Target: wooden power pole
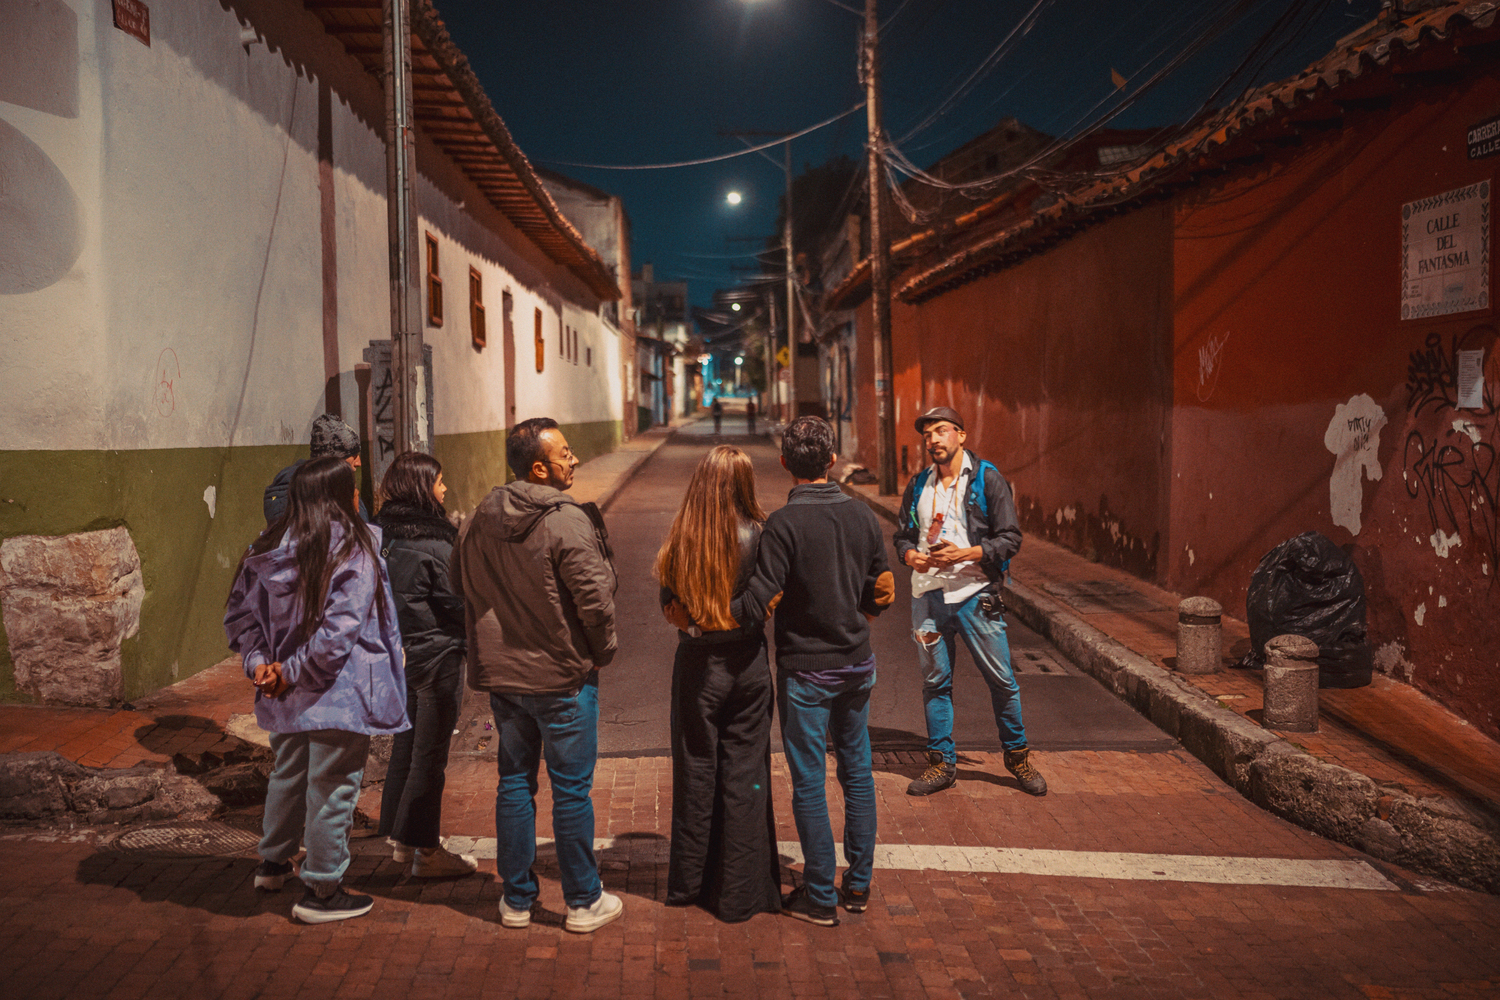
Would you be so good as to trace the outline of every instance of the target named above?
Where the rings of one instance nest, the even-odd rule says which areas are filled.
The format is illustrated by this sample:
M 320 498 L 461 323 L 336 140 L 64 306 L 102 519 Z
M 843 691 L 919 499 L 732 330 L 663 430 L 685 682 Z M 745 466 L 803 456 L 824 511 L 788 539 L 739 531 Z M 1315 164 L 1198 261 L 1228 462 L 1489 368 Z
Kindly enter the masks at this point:
M 898 492 L 895 459 L 891 322 L 889 310 L 889 234 L 885 226 L 882 142 L 883 138 L 879 104 L 877 47 L 878 35 L 877 0 L 866 0 L 864 37 L 862 48 L 863 75 L 866 91 L 870 233 L 871 287 L 875 392 L 877 411 L 877 476 L 880 495 L 893 495 Z

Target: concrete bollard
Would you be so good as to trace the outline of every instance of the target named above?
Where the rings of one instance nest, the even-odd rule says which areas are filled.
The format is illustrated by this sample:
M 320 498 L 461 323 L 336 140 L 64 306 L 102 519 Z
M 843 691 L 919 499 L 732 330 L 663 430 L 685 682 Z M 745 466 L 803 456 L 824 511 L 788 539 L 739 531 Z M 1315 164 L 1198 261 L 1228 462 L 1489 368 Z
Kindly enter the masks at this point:
M 1318 732 L 1318 646 L 1308 638 L 1295 635 L 1281 635 L 1267 642 L 1265 649 L 1263 727 L 1292 732 Z
M 1177 671 L 1184 674 L 1205 674 L 1218 672 L 1222 662 L 1221 616 L 1222 609 L 1219 603 L 1207 597 L 1190 597 L 1180 602 L 1176 666 Z

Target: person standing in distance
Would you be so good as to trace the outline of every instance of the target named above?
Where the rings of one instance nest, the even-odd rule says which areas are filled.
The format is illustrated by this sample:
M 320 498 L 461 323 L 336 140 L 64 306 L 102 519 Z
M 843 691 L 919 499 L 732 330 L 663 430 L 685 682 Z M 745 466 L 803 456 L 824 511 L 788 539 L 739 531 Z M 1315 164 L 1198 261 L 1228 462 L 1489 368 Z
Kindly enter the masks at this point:
M 335 457 L 345 461 L 354 471 L 357 488 L 362 463 L 360 455 L 360 440 L 358 434 L 335 414 L 325 413 L 316 418 L 312 425 L 309 449 L 310 458 Z M 263 512 L 267 526 L 277 520 L 286 509 L 292 476 L 309 459 L 300 459 L 280 470 L 263 492 Z M 357 498 L 357 513 L 362 520 L 369 521 L 369 516 L 362 499 Z
M 913 637 L 918 647 L 928 736 L 928 768 L 908 785 L 908 795 L 928 795 L 953 786 L 957 779 L 952 683 L 955 637 L 961 635 L 989 689 L 1007 768 L 1028 795 L 1046 795 L 1047 783 L 1031 761 L 1022 716 L 1020 693 L 1013 671 L 999 588 L 1010 559 L 1018 552 L 1022 541 L 1011 488 L 997 468 L 963 447 L 967 437 L 961 416 L 950 407 L 935 407 L 920 415 L 914 423 L 932 464 L 912 477 L 904 491 L 894 539 L 898 556 L 911 570 Z
M 506 928 L 527 928 L 540 888 L 535 874 L 536 796 L 539 761 L 545 756 L 553 797 L 553 828 L 566 911 L 565 930 L 591 933 L 622 915 L 623 901 L 603 889 L 593 848 L 594 816 L 591 795 L 598 745 L 598 670 L 612 662 L 616 649 L 613 594 L 618 583 L 603 523 L 594 504 L 581 504 L 567 496 L 578 462 L 554 419 L 534 417 L 513 427 L 506 441 L 507 462 L 519 479 L 492 490 L 461 527 L 453 552 L 449 579 L 464 602 L 469 687 L 489 693 L 498 739 L 498 783 L 496 800 L 497 870 L 504 884 L 499 917 Z

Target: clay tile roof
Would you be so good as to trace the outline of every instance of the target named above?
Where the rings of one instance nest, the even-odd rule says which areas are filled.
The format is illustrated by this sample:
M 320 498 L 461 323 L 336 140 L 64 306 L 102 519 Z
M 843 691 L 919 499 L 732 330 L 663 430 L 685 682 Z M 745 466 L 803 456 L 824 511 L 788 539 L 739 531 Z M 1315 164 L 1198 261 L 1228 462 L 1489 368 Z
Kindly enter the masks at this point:
M 549 257 L 575 274 L 600 298 L 613 301 L 622 295 L 616 278 L 597 253 L 559 211 L 488 98 L 463 53 L 459 50 L 430 0 L 413 0 L 411 9 L 413 112 L 417 128 L 446 154 L 483 192 L 487 200 Z M 383 80 L 382 0 L 303 0 L 303 4 L 376 80 Z
M 979 226 L 940 260 L 928 260 L 906 272 L 892 287 L 893 296 L 912 303 L 922 301 L 1035 253 L 1108 216 L 1195 183 L 1198 176 L 1260 152 L 1259 141 L 1273 143 L 1302 129 L 1340 125 L 1343 106 L 1385 98 L 1396 91 L 1400 77 L 1449 69 L 1475 59 L 1495 59 L 1492 43 L 1500 42 L 1500 1 L 1444 3 L 1394 21 L 1377 20 L 1340 41 L 1336 49 L 1292 78 L 1253 89 L 1228 106 L 1191 123 L 1157 152 L 1123 169 L 1083 176 L 1053 200 L 1039 199 L 1023 219 L 998 230 L 983 231 Z M 847 308 L 868 283 L 868 262 L 863 260 L 826 298 L 830 308 Z M 946 246 L 954 247 L 955 220 L 946 220 L 935 228 L 908 238 L 907 245 L 919 245 L 941 235 Z

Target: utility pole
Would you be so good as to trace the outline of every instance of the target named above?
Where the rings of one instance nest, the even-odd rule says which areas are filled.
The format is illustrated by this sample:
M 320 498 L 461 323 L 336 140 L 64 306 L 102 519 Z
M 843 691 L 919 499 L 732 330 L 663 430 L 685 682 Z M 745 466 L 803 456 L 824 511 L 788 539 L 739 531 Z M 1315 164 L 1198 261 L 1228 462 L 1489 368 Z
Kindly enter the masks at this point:
M 793 235 L 792 215 L 793 207 L 793 184 L 791 150 L 791 143 L 789 139 L 785 145 L 785 168 L 786 182 L 784 234 L 784 242 L 786 277 L 786 288 L 788 369 L 790 376 L 788 383 L 786 423 L 797 418 L 797 345 L 796 340 Z
M 428 451 L 426 422 L 419 419 L 419 403 L 425 390 L 423 364 L 423 321 L 420 295 L 416 213 L 414 200 L 415 146 L 412 106 L 410 0 L 384 0 L 383 29 L 385 76 L 389 267 L 391 299 L 391 354 L 393 441 L 395 455 L 410 450 Z M 371 441 L 372 448 L 379 448 L 379 442 Z
M 877 0 L 866 0 L 864 37 L 861 51 L 866 97 L 868 136 L 868 164 L 870 231 L 871 293 L 875 390 L 877 409 L 877 467 L 878 487 L 880 495 L 895 495 L 897 491 L 893 402 L 892 349 L 891 321 L 889 311 L 889 234 L 885 226 L 882 156 L 882 130 L 879 105 L 877 46 L 878 36 Z

